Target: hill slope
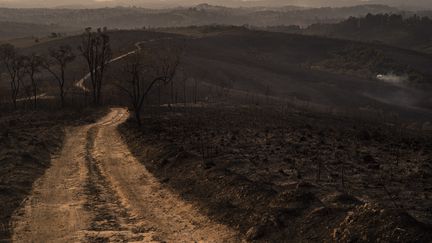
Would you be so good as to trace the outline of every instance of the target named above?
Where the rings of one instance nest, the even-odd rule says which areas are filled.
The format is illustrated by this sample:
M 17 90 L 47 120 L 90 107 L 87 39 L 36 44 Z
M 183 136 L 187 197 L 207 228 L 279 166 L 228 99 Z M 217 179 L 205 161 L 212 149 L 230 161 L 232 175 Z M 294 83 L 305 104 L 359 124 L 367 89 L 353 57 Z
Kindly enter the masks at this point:
M 190 40 L 186 60 L 190 72 L 213 84 L 263 94 L 268 90 L 275 96 L 285 99 L 297 99 L 307 102 L 322 104 L 335 108 L 363 109 L 370 108 L 399 113 L 407 109 L 412 110 L 413 114 L 421 115 L 425 112 L 420 110 L 429 96 L 424 90 L 430 90 L 432 86 L 429 82 L 432 72 L 429 67 L 432 63 L 431 57 L 417 52 L 394 48 L 388 46 L 308 36 L 243 30 L 237 30 L 223 34 Z M 377 75 L 388 75 L 394 73 L 401 75 L 409 75 L 406 81 L 396 84 L 383 79 L 379 79 Z M 351 61 L 351 66 L 344 66 L 347 60 Z
M 188 8 L 159 9 L 161 10 L 138 8 L 126 8 L 122 7 L 94 9 L 14 9 L 4 8 L 0 9 L 0 21 L 23 22 L 42 24 L 56 24 L 64 26 L 70 26 L 82 28 L 89 26 L 107 26 L 111 28 L 140 28 L 146 26 L 157 27 L 180 26 L 215 24 L 240 25 L 246 24 L 260 26 L 290 24 L 307 25 L 319 22 L 336 22 L 352 16 L 361 16 L 372 13 L 398 12 L 398 9 L 393 8 L 381 5 L 367 5 L 339 8 L 318 8 L 314 9 L 290 7 L 279 7 L 275 8 L 269 7 L 231 8 L 203 4 Z

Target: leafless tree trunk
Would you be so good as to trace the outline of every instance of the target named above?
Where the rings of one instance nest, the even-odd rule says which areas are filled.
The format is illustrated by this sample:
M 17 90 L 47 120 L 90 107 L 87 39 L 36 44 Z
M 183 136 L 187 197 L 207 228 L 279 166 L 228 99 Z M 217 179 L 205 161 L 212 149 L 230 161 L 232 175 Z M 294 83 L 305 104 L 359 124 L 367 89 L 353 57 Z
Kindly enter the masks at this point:
M 75 55 L 72 51 L 72 47 L 65 45 L 58 48 L 50 50 L 50 55 L 51 59 L 45 61 L 43 65 L 46 70 L 54 77 L 58 84 L 59 88 L 59 94 L 61 102 L 61 106 L 64 107 L 65 105 L 65 92 L 66 76 L 65 74 L 67 66 L 70 63 L 75 59 Z M 57 66 L 57 70 L 53 69 Z
M 187 82 L 188 78 L 186 74 L 183 71 L 184 76 L 183 77 L 183 93 L 184 107 L 188 106 L 187 105 L 187 96 L 186 92 Z
M 270 101 L 271 90 L 269 85 L 267 85 L 266 88 L 265 92 L 266 100 L 267 105 L 269 105 Z
M 193 95 L 194 97 L 194 104 L 197 104 L 198 96 L 198 81 L 195 77 L 194 80 L 194 91 L 193 89 L 194 93 L 193 91 L 194 95 Z
M 141 127 L 141 113 L 144 102 L 146 98 L 155 85 L 158 83 L 168 84 L 172 81 L 176 73 L 179 62 L 180 56 L 176 50 L 171 48 L 166 49 L 162 49 L 146 51 L 141 50 L 137 52 L 129 57 L 121 72 L 123 79 L 117 86 L 128 95 L 137 122 Z
M 187 106 L 187 83 L 188 77 L 185 70 L 182 69 L 181 72 L 178 73 L 181 75 L 178 75 L 179 79 L 178 81 L 183 85 L 182 92 L 184 108 L 185 107 Z M 176 104 L 178 101 L 178 95 L 179 95 L 176 90 Z
M 160 108 L 161 104 L 161 84 L 159 84 L 158 87 L 158 105 Z
M 17 109 L 17 101 L 20 90 L 21 84 L 22 79 L 24 75 L 24 58 L 19 56 L 15 47 L 9 44 L 5 44 L 0 47 L 0 56 L 3 63 L 6 69 L 8 75 L 10 79 L 11 97 L 14 109 Z
M 172 106 L 175 102 L 174 101 L 174 80 L 171 80 L 170 83 L 170 100 L 168 104 L 169 107 L 172 108 Z
M 41 72 L 40 71 L 40 67 L 42 66 L 43 62 L 43 61 L 42 57 L 35 54 L 33 54 L 28 57 L 25 58 L 25 66 L 26 72 L 30 78 L 32 94 L 33 96 L 34 108 L 38 107 L 37 106 L 38 86 L 38 79 L 36 75 Z
M 99 29 L 98 28 L 97 32 L 92 32 L 91 28 L 87 28 L 82 36 L 82 43 L 79 49 L 82 55 L 86 60 L 90 74 L 90 78 L 92 86 L 93 102 L 95 105 L 99 105 L 101 103 L 102 89 L 104 76 L 106 68 L 110 61 L 112 54 L 110 44 L 110 38 L 106 33 L 107 31 L 105 27 L 103 30 Z

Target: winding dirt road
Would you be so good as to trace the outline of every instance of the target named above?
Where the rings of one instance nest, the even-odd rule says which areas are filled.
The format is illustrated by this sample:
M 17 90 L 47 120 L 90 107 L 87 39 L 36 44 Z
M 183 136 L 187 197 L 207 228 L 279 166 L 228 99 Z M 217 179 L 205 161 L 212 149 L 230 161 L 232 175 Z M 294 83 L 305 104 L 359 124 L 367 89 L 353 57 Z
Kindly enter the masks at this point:
M 117 126 L 126 120 L 129 114 L 124 108 L 115 108 L 101 120 L 93 124 L 68 129 L 62 152 L 52 161 L 52 165 L 40 179 L 35 182 L 31 195 L 15 215 L 13 221 L 13 242 L 158 242 L 238 242 L 237 233 L 225 226 L 212 221 L 202 214 L 191 204 L 182 200 L 178 195 L 163 186 L 129 151 L 117 130 Z
M 142 49 L 141 45 L 158 41 L 166 40 L 170 40 L 173 38 L 169 37 L 164 37 L 166 38 L 153 39 L 141 41 L 134 44 L 134 45 L 136 49 L 132 51 L 123 54 L 114 58 L 113 58 L 107 62 L 106 63 L 106 64 L 110 64 L 116 62 L 136 53 Z M 75 86 L 80 89 L 86 92 L 90 92 L 90 88 L 89 90 L 85 85 L 85 81 L 89 79 L 91 74 L 87 73 L 83 78 L 75 82 Z

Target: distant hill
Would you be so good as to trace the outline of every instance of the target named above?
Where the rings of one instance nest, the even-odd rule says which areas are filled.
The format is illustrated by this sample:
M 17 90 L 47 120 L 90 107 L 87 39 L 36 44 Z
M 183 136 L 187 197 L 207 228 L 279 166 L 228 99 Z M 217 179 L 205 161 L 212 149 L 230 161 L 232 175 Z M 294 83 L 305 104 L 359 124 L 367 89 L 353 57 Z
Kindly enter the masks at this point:
M 30 37 L 34 37 L 36 42 L 38 37 L 47 36 L 55 36 L 61 35 L 66 32 L 74 31 L 74 28 L 59 26 L 54 24 L 46 25 L 42 24 L 24 23 L 0 21 L 0 40 L 12 39 L 19 38 Z
M 234 25 L 270 26 L 277 25 L 298 25 L 305 26 L 316 23 L 334 23 L 352 16 L 363 16 L 369 13 L 377 14 L 377 13 L 400 12 L 398 9 L 382 5 L 364 5 L 351 7 L 333 8 L 302 8 L 289 6 L 281 7 L 262 7 L 232 8 L 217 6 L 206 4 L 201 4 L 193 7 L 165 9 L 161 10 L 138 8 L 127 8 L 123 7 L 94 9 L 20 9 L 0 8 L 0 21 L 21 22 L 48 25 L 54 24 L 62 26 L 82 27 L 91 26 L 95 27 L 102 26 L 106 26 L 112 28 L 140 28 L 145 26 L 158 27 L 165 27 L 215 24 Z
M 263 6 L 270 7 L 278 7 L 290 5 L 309 7 L 340 7 L 353 6 L 366 3 L 371 4 L 376 4 L 387 5 L 397 7 L 424 9 L 428 8 L 432 9 L 432 2 L 429 0 L 413 0 L 409 1 L 403 0 L 327 0 L 204 0 L 166 0 L 162 1 L 158 0 L 111 0 L 107 1 L 89 0 L 4 0 L 0 0 L 0 6 L 7 7 L 46 8 L 70 7 L 75 8 L 98 8 L 122 6 L 125 7 L 133 6 L 149 8 L 160 8 L 185 7 L 190 7 L 198 4 L 205 3 L 230 7 L 259 7 Z
M 284 26 L 268 28 L 268 30 L 274 30 L 282 32 L 296 33 L 333 37 L 347 39 L 381 43 L 388 44 L 404 48 L 412 49 L 429 53 L 432 53 L 432 21 L 431 17 L 415 15 L 408 16 L 397 14 L 369 14 L 363 17 L 352 17 L 338 23 L 320 23 L 314 24 L 304 29 L 293 26 Z

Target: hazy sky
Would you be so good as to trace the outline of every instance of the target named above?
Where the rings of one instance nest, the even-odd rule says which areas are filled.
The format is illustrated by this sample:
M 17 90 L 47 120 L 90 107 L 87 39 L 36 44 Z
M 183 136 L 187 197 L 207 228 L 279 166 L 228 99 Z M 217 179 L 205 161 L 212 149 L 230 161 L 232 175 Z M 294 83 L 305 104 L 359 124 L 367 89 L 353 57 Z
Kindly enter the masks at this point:
M 248 0 L 250 1 L 244 0 L 0 0 L 0 6 L 33 7 L 47 7 L 70 6 L 110 6 L 123 5 L 130 6 L 132 5 L 148 7 L 165 7 L 188 6 L 206 2 L 215 5 L 238 6 L 268 5 L 270 6 L 293 5 L 316 7 L 325 6 L 341 6 L 363 4 L 385 4 L 395 6 L 415 6 L 425 8 L 432 8 L 432 0 Z

